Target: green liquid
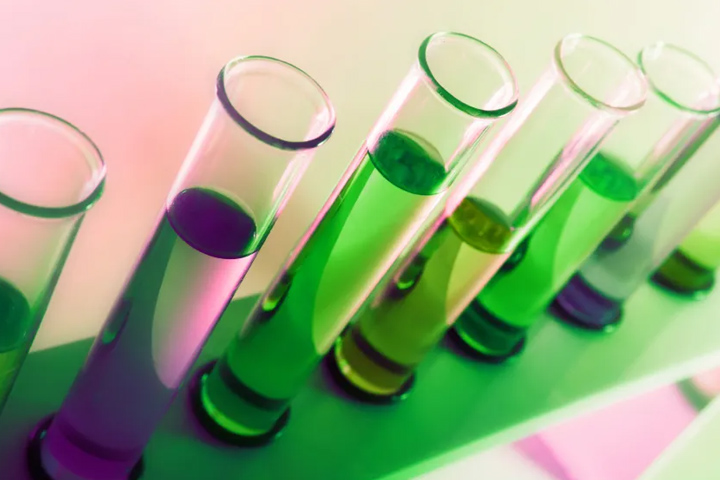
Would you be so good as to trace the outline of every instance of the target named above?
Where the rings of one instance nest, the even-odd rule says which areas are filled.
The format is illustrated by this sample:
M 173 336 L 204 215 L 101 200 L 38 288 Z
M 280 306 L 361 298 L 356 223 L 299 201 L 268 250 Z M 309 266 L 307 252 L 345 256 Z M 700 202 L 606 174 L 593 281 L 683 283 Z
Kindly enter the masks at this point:
M 523 260 L 509 272 L 500 272 L 487 284 L 478 297 L 479 306 L 462 315 L 455 324 L 456 332 L 471 346 L 481 353 L 492 356 L 507 355 L 522 337 L 525 331 L 538 317 L 581 264 L 595 249 L 626 211 L 629 204 L 638 195 L 638 186 L 632 175 L 623 170 L 617 162 L 599 152 L 535 227 Z M 479 308 L 483 315 L 476 314 Z
M 682 249 L 677 249 L 668 257 L 655 273 L 653 279 L 657 283 L 678 293 L 688 295 L 707 291 L 713 287 L 715 280 L 715 269 L 706 267 L 695 261 L 683 252 Z
M 447 174 L 440 154 L 423 140 L 406 132 L 390 131 L 383 136 L 373 151 L 361 151 L 362 163 L 339 193 L 311 232 L 300 251 L 253 312 L 246 328 L 232 343 L 204 384 L 204 403 L 209 414 L 227 430 L 241 434 L 259 434 L 269 430 L 353 315 L 432 210 L 447 185 Z
M 528 249 L 531 236 L 527 235 L 524 239 L 515 249 L 505 261 L 501 267 L 500 267 L 499 271 L 504 273 L 510 271 L 516 267 L 520 263 L 524 257 Z
M 387 395 L 399 390 L 425 356 L 441 339 L 454 320 L 499 267 L 508 255 L 508 246 L 513 230 L 506 216 L 494 206 L 483 201 L 467 197 L 424 246 L 371 304 L 361 311 L 358 320 L 336 345 L 335 355 L 341 370 L 348 380 L 363 390 L 374 394 Z
M 0 278 L 0 410 L 8 396 L 21 365 L 27 353 L 32 338 L 31 331 L 33 324 L 33 316 L 28 302 L 24 296 L 15 286 Z

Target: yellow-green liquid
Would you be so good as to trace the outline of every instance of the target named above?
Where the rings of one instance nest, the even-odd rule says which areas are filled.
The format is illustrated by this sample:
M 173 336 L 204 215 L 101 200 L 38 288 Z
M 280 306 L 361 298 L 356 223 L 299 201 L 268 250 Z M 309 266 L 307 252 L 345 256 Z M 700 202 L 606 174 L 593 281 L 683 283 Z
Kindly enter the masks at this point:
M 356 386 L 372 394 L 389 395 L 399 390 L 425 356 L 439 341 L 460 313 L 508 256 L 508 246 L 513 230 L 505 215 L 489 203 L 469 197 L 464 199 L 452 215 L 442 223 L 432 236 L 389 281 L 367 307 L 361 310 L 357 321 L 336 345 L 335 357 L 342 373 Z
M 720 206 L 716 206 L 709 212 L 683 241 L 673 254 L 663 263 L 656 273 L 655 278 L 660 284 L 679 292 L 688 294 L 708 290 L 715 282 L 715 271 L 720 265 Z
M 720 266 L 720 210 L 714 215 L 701 222 L 682 242 L 679 249 L 684 255 L 706 269 L 714 270 Z

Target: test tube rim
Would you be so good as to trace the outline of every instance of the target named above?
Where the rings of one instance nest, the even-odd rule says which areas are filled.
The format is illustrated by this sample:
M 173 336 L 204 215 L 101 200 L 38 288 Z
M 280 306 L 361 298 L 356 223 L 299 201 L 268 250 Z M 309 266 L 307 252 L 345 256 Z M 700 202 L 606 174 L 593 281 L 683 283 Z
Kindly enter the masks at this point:
M 619 49 L 608 42 L 593 36 L 577 33 L 573 33 L 565 36 L 556 44 L 553 56 L 553 63 L 557 72 L 567 87 L 586 101 L 595 107 L 615 114 L 619 114 L 623 115 L 638 110 L 645 104 L 649 87 L 647 77 L 640 68 L 632 59 Z M 570 42 L 575 42 L 581 40 L 596 44 L 611 51 L 615 54 L 628 65 L 630 71 L 634 72 L 640 81 L 642 87 L 637 101 L 629 103 L 625 105 L 614 105 L 601 100 L 590 94 L 579 84 L 575 80 L 565 66 L 563 59 L 563 46 Z
M 419 47 L 418 56 L 418 62 L 427 79 L 437 94 L 452 107 L 473 117 L 488 118 L 499 118 L 513 111 L 519 100 L 520 93 L 516 75 L 507 60 L 494 48 L 488 44 L 472 36 L 456 32 L 437 32 L 426 37 Z M 449 92 L 436 78 L 427 60 L 428 47 L 436 40 L 441 37 L 454 38 L 466 40 L 486 50 L 497 63 L 496 65 L 505 70 L 505 74 L 511 79 L 512 94 L 506 105 L 496 109 L 487 110 L 473 106 L 461 100 Z
M 59 126 L 71 135 L 75 135 L 80 142 L 86 144 L 86 150 L 92 158 L 95 165 L 91 165 L 92 171 L 91 179 L 96 183 L 83 199 L 73 204 L 60 206 L 47 206 L 39 205 L 20 200 L 0 190 L 0 204 L 20 213 L 35 217 L 53 219 L 72 217 L 88 210 L 99 200 L 104 190 L 106 174 L 106 166 L 105 161 L 99 149 L 87 134 L 71 123 L 55 115 L 40 110 L 18 107 L 0 109 L 0 116 L 8 114 L 26 114 L 32 116 L 36 116 Z
M 234 57 L 223 66 L 217 76 L 216 89 L 217 97 L 225 111 L 235 123 L 252 136 L 264 143 L 283 150 L 306 150 L 316 148 L 329 139 L 336 125 L 336 114 L 335 109 L 328 95 L 318 82 L 303 70 L 288 62 L 273 57 L 260 55 L 248 55 Z M 298 74 L 306 80 L 317 90 L 326 110 L 328 118 L 326 123 L 327 127 L 318 135 L 310 139 L 299 141 L 292 141 L 283 139 L 271 134 L 256 126 L 237 110 L 226 91 L 225 82 L 226 71 L 240 63 L 252 62 L 250 61 L 267 61 L 289 69 Z
M 646 77 L 650 89 L 660 98 L 673 107 L 685 112 L 697 115 L 705 116 L 709 116 L 720 113 L 720 78 L 709 64 L 703 59 L 694 53 L 682 47 L 662 41 L 659 41 L 647 46 L 639 52 L 637 62 Z M 694 108 L 677 101 L 668 93 L 659 88 L 656 83 L 648 72 L 645 57 L 650 50 L 659 48 L 668 49 L 686 56 L 695 62 L 715 79 L 716 95 L 716 104 L 713 108 L 705 109 Z

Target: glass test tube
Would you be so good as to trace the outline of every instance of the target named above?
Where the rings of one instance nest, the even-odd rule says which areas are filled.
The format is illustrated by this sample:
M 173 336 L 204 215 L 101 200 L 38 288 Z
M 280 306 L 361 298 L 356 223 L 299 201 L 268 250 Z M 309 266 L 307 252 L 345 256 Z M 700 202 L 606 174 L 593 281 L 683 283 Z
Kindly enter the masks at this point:
M 217 94 L 175 182 L 155 230 L 93 346 L 85 364 L 48 429 L 37 436 L 41 468 L 51 479 L 98 480 L 134 478 L 138 474 L 142 451 L 173 398 L 206 339 L 251 264 L 276 219 L 318 147 L 331 135 L 335 122 L 334 108 L 320 86 L 304 72 L 282 61 L 266 57 L 251 56 L 234 58 L 221 71 L 217 80 Z
M 640 53 L 638 60 L 645 63 L 642 67 L 647 75 L 652 75 L 657 81 L 650 80 L 653 94 L 662 102 L 666 103 L 671 110 L 675 109 L 678 119 L 658 147 L 663 148 L 669 143 L 674 143 L 677 148 L 683 148 L 683 142 L 687 144 L 690 137 L 694 143 L 707 138 L 709 131 L 704 125 L 704 135 L 694 135 L 699 121 L 712 114 L 714 108 L 718 103 L 714 72 L 704 61 L 690 52 L 679 47 L 659 42 Z M 655 197 L 691 156 L 686 153 L 696 150 L 698 145 L 694 147 L 684 148 L 685 154 L 676 157 L 651 187 L 646 189 L 623 218 L 611 231 L 598 248 L 607 251 L 620 248 L 632 235 L 635 220 L 652 204 Z M 662 68 L 674 69 L 662 72 Z M 680 103 L 674 99 L 678 98 Z
M 693 130 L 677 127 L 678 112 L 657 95 L 650 95 L 643 109 L 626 119 L 606 138 L 593 158 L 531 233 L 524 257 L 515 266 L 496 275 L 455 323 L 454 330 L 467 347 L 494 359 L 503 358 L 521 349 L 526 332 L 578 268 L 593 252 L 638 198 L 672 163 Z M 659 45 L 642 51 L 640 64 L 648 73 L 656 68 L 661 72 L 665 66 L 661 61 L 663 46 Z M 702 117 L 690 112 L 687 121 L 695 121 L 694 130 L 701 128 Z M 654 82 L 666 79 L 653 71 Z M 700 97 L 693 97 L 687 103 L 694 106 Z
M 471 37 L 455 33 L 435 33 L 421 43 L 418 59 L 396 92 L 340 182 L 267 291 L 254 308 L 246 325 L 215 365 L 200 372 L 194 396 L 195 414 L 215 437 L 240 445 L 265 443 L 276 436 L 288 419 L 288 405 L 346 324 L 388 268 L 416 234 L 457 175 L 487 128 L 514 108 L 518 94 L 515 79 L 508 65 L 494 49 Z
M 37 331 L 76 235 L 86 213 L 102 195 L 105 178 L 105 164 L 98 149 L 88 137 L 74 126 L 55 116 L 35 110 L 12 108 L 0 110 L 0 381 L 0 411 L 4 405 Z
M 686 295 L 701 295 L 711 290 L 715 282 L 715 272 L 720 265 L 720 203 L 702 218 L 698 225 L 687 235 L 679 246 L 664 262 L 657 270 L 653 278 L 655 283 L 674 292 Z M 708 193 L 720 192 L 715 185 L 708 186 Z M 692 191 L 692 195 L 703 191 L 696 187 Z M 720 145 L 715 150 L 716 154 L 720 153 Z
M 383 281 L 358 315 L 357 320 L 335 345 L 336 376 L 348 391 L 369 401 L 382 401 L 405 394 L 417 366 L 532 228 L 578 173 L 602 139 L 620 119 L 643 104 L 646 87 L 644 78 L 631 61 L 611 47 L 591 37 L 571 35 L 559 42 L 550 68 L 543 74 L 484 152 L 476 167 L 450 195 L 444 212 Z
M 707 64 L 687 51 L 669 45 L 659 44 L 643 51 L 639 61 L 644 64 L 658 104 L 663 105 L 668 119 L 673 112 L 677 127 L 667 135 L 670 142 L 680 146 L 680 152 L 652 188 L 651 199 L 644 201 L 639 215 L 633 218 L 632 234 L 621 243 L 608 247 L 605 241 L 587 260 L 558 296 L 555 303 L 562 319 L 584 328 L 598 330 L 610 330 L 621 320 L 622 304 L 668 256 L 672 250 L 712 206 L 720 200 L 720 191 L 714 183 L 720 174 L 720 136 L 714 133 L 718 125 L 717 115 L 720 110 L 720 90 L 718 78 Z

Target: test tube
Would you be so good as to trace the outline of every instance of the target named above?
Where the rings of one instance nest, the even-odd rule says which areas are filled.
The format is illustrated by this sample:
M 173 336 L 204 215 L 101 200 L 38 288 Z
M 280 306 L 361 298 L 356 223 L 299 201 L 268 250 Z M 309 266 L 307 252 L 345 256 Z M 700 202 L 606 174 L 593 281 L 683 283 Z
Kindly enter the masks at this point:
M 707 64 L 689 52 L 675 46 L 659 43 L 643 50 L 639 56 L 639 63 L 649 78 L 652 93 L 649 97 L 645 111 L 638 115 L 638 120 L 646 120 L 650 114 L 653 121 L 663 121 L 669 126 L 666 135 L 658 140 L 655 151 L 672 158 L 665 171 L 661 172 L 632 212 L 631 233 L 622 243 L 608 246 L 606 241 L 589 257 L 559 294 L 554 305 L 559 318 L 582 328 L 598 331 L 612 331 L 622 319 L 622 304 L 648 277 L 710 207 L 720 199 L 720 192 L 708 178 L 713 179 L 720 175 L 719 142 L 712 141 L 709 151 L 703 144 L 717 128 L 716 116 L 720 110 L 720 89 L 717 76 Z M 620 126 L 628 128 L 628 135 L 638 139 L 648 138 L 640 123 Z
M 657 285 L 682 295 L 701 297 L 713 288 L 715 281 L 715 272 L 720 265 L 720 205 L 716 205 L 702 219 L 699 223 L 684 239 L 678 247 L 662 264 L 655 273 L 653 280 Z M 707 192 L 711 198 L 717 198 L 711 194 L 716 192 L 720 193 L 716 186 L 707 186 L 708 190 L 701 190 L 696 186 L 689 195 L 695 195 L 699 192 Z M 720 152 L 718 144 L 715 151 L 716 155 Z
M 105 165 L 99 150 L 87 136 L 69 123 L 48 113 L 28 109 L 11 108 L 0 110 L 0 411 L 4 405 L 37 331 L 76 235 L 87 212 L 102 195 L 105 177 Z
M 372 402 L 384 402 L 402 398 L 409 389 L 416 369 L 429 351 L 440 341 L 452 324 L 514 250 L 522 254 L 523 239 L 579 172 L 599 143 L 618 121 L 643 105 L 646 87 L 644 77 L 630 60 L 612 47 L 591 37 L 571 35 L 558 42 L 550 67 L 543 74 L 484 152 L 475 169 L 451 193 L 443 213 L 378 287 L 353 324 L 335 344 L 333 362 L 335 377 L 348 392 L 361 399 Z
M 177 392 L 206 339 L 254 259 L 276 219 L 319 145 L 329 138 L 336 122 L 333 108 L 323 89 L 309 76 L 290 64 L 268 57 L 249 56 L 232 59 L 219 73 L 216 90 L 217 94 L 173 186 L 153 234 L 131 274 L 59 411 L 51 420 L 42 421 L 27 450 L 35 478 L 62 480 L 99 480 L 137 478 L 142 470 L 142 451 Z
M 253 311 L 243 331 L 236 336 L 217 363 L 198 372 L 192 393 L 195 414 L 208 431 L 219 439 L 238 445 L 258 445 L 275 438 L 287 421 L 290 402 L 358 308 L 389 267 L 418 232 L 457 175 L 489 126 L 516 106 L 518 93 L 514 76 L 502 56 L 483 42 L 462 34 L 441 32 L 431 35 L 420 45 L 418 58 L 321 211 Z
M 635 115 L 628 117 L 606 138 L 593 158 L 532 231 L 525 257 L 512 269 L 496 275 L 486 286 L 454 325 L 454 332 L 467 348 L 493 360 L 507 358 L 521 349 L 528 330 L 580 266 L 593 252 L 639 197 L 670 164 L 687 140 L 689 132 L 683 129 L 673 129 L 679 113 L 652 94 L 646 105 Z M 643 50 L 643 67 L 646 71 L 657 66 L 660 71 L 665 67 L 662 62 L 663 45 Z M 695 129 L 701 128 L 701 119 L 690 113 L 688 121 L 695 119 Z M 694 106 L 700 97 L 692 97 L 687 103 Z M 671 129 L 685 134 L 668 136 Z M 654 73 L 652 78 L 665 78 Z

